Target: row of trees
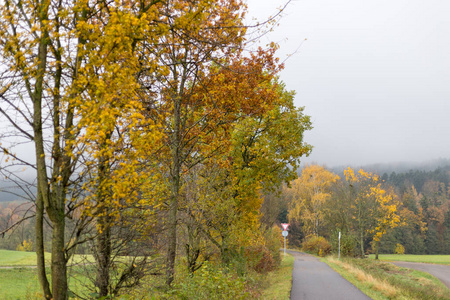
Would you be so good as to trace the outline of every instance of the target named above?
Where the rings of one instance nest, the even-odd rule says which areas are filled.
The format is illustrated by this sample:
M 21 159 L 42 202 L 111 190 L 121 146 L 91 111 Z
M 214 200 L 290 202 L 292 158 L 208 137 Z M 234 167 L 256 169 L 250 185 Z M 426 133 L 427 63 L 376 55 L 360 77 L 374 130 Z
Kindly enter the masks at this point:
M 260 27 L 244 27 L 245 4 L 238 0 L 200 0 L 96 1 L 4 0 L 0 9 L 0 112 L 9 126 L 2 136 L 2 174 L 22 189 L 34 204 L 38 278 L 46 299 L 66 299 L 68 294 L 67 264 L 72 254 L 88 242 L 96 261 L 95 287 L 99 297 L 117 294 L 121 288 L 135 285 L 146 273 L 165 274 L 168 287 L 174 280 L 176 258 L 183 243 L 189 269 L 194 272 L 208 256 L 212 244 L 226 263 L 241 246 L 255 244 L 266 245 L 264 230 L 260 226 L 261 195 L 295 178 L 300 156 L 309 155 L 311 147 L 303 142 L 303 133 L 311 128 L 309 117 L 293 105 L 294 93 L 286 90 L 276 76 L 283 67 L 275 56 L 276 44 L 248 51 Z M 44 246 L 48 238 L 46 228 L 51 232 L 51 282 L 47 278 L 44 257 Z M 127 266 L 117 268 L 117 256 L 135 257 Z M 165 251 L 163 266 L 149 259 Z M 34 156 L 20 149 L 29 142 L 34 150 Z M 27 169 L 36 173 L 35 179 L 26 181 Z M 250 40 L 247 30 L 256 30 Z M 275 18 L 266 22 L 270 27 Z
M 337 232 L 342 232 L 342 243 L 346 254 L 364 256 L 367 251 L 393 253 L 399 243 L 405 248 L 406 253 L 423 254 L 450 254 L 449 240 L 450 230 L 447 224 L 450 219 L 449 207 L 450 199 L 448 192 L 449 182 L 448 173 L 441 174 L 442 182 L 433 181 L 438 171 L 429 172 L 428 177 L 422 172 L 411 172 L 403 174 L 382 175 L 383 180 L 378 175 L 362 170 L 356 172 L 350 168 L 345 170 L 342 178 L 321 166 L 311 165 L 303 169 L 300 177 L 283 190 L 284 201 L 288 220 L 298 232 L 290 242 L 302 242 L 310 236 L 322 236 L 330 240 L 335 244 L 337 240 Z M 423 183 L 416 188 L 411 184 L 414 178 L 408 178 L 408 174 L 415 175 L 420 173 Z M 393 180 L 397 180 L 400 176 L 407 178 L 397 185 Z

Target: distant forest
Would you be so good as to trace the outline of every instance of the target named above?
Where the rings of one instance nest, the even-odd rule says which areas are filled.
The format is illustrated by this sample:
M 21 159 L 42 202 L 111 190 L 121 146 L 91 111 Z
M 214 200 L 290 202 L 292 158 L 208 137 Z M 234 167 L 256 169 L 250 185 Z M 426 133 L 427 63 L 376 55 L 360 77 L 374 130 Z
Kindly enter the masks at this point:
M 393 207 L 394 212 L 390 218 L 385 220 L 385 228 L 380 229 L 379 203 L 374 200 L 371 205 L 367 198 L 363 208 L 367 213 L 364 220 L 364 237 L 361 241 L 357 207 L 360 203 L 351 182 L 345 179 L 343 167 L 330 170 L 324 168 L 320 171 L 312 172 L 307 175 L 300 173 L 298 179 L 292 182 L 290 187 L 285 187 L 278 198 L 277 194 L 267 196 L 262 208 L 263 218 L 268 225 L 272 222 L 290 222 L 291 231 L 288 237 L 290 244 L 301 247 L 311 236 L 324 237 L 330 244 L 331 251 L 337 251 L 337 232 L 341 231 L 347 240 L 349 248 L 348 254 L 360 255 L 360 249 L 364 249 L 365 254 L 375 252 L 376 231 L 379 230 L 378 253 L 393 253 L 401 246 L 406 254 L 450 254 L 450 160 L 441 160 L 430 163 L 417 165 L 405 164 L 363 166 L 362 169 L 377 178 L 375 186 L 391 197 L 385 206 Z M 335 180 L 328 174 L 328 179 L 323 175 L 327 172 L 339 178 Z M 354 168 L 355 174 L 361 169 Z M 400 219 L 393 222 L 394 216 Z M 307 169 L 312 167 L 307 165 L 303 170 Z
M 384 173 L 381 178 L 394 187 L 401 200 L 403 207 L 413 212 L 418 220 L 424 223 L 425 232 L 421 232 L 419 225 L 409 226 L 400 226 L 394 229 L 386 235 L 384 243 L 382 246 L 383 251 L 388 252 L 392 249 L 397 242 L 401 243 L 405 248 L 407 253 L 416 254 L 450 254 L 450 166 L 440 167 L 432 171 L 410 170 L 409 172 L 401 173 L 392 172 L 391 174 Z

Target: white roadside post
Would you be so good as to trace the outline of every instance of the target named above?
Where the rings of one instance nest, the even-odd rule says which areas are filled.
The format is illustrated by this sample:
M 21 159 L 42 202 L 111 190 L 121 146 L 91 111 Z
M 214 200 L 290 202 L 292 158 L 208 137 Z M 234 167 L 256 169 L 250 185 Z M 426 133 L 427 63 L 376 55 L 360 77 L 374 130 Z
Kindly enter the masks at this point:
M 284 223 L 281 224 L 281 225 L 283 229 L 282 236 L 283 234 L 284 240 L 284 256 L 286 256 L 286 237 L 288 236 L 288 232 L 287 229 L 289 225 L 290 224 Z
M 339 232 L 339 240 L 338 255 L 338 259 L 340 259 L 340 244 L 341 236 L 341 232 Z

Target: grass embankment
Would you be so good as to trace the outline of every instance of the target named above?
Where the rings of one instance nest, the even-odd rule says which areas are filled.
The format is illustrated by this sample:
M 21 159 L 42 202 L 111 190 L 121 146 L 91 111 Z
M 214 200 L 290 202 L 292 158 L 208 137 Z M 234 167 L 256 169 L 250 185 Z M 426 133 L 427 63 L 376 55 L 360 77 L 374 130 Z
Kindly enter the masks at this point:
M 398 267 L 389 263 L 367 259 L 361 259 L 343 258 L 339 261 L 335 256 L 330 256 L 323 259 L 330 266 L 367 295 L 373 299 L 377 300 L 382 299 L 428 299 L 432 300 L 445 299 L 450 299 L 450 290 L 445 287 L 439 280 L 427 273 L 404 268 Z
M 399 254 L 380 254 L 379 256 L 379 260 L 392 261 L 400 261 L 411 262 L 426 263 L 439 264 L 450 265 L 450 255 L 421 255 Z M 375 258 L 375 255 L 371 254 L 373 255 L 368 256 L 373 259 Z
M 283 259 L 280 268 L 266 276 L 267 283 L 266 288 L 264 288 L 262 292 L 261 299 L 278 299 L 276 300 L 285 299 L 290 299 L 290 294 L 292 286 L 292 274 L 293 270 L 294 258 L 292 255 L 287 254 Z

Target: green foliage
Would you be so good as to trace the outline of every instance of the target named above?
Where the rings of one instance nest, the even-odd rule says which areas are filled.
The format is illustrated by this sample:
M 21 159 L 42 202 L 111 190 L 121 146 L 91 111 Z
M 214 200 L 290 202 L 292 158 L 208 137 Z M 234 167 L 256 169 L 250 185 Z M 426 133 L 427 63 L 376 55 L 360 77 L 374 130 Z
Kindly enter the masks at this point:
M 245 281 L 235 273 L 234 273 L 229 269 L 224 269 L 209 262 L 205 262 L 201 268 L 195 272 L 193 277 L 188 276 L 184 278 L 184 280 L 175 286 L 176 291 L 176 295 L 182 299 L 245 299 L 248 295 L 246 291 Z
M 331 253 L 331 246 L 327 240 L 323 237 L 319 236 L 310 236 L 305 239 L 305 240 L 302 245 L 304 250 L 308 252 L 313 253 L 320 256 L 324 256 Z
M 280 227 L 275 225 L 271 228 L 265 231 L 264 235 L 267 249 L 270 251 L 273 260 L 274 260 L 276 268 L 277 267 L 279 267 L 281 263 L 282 257 L 281 259 L 280 248 L 283 247 L 283 240 Z
M 397 242 L 394 252 L 396 254 L 403 254 L 401 255 L 405 254 L 405 247 L 402 245 L 398 243 Z

